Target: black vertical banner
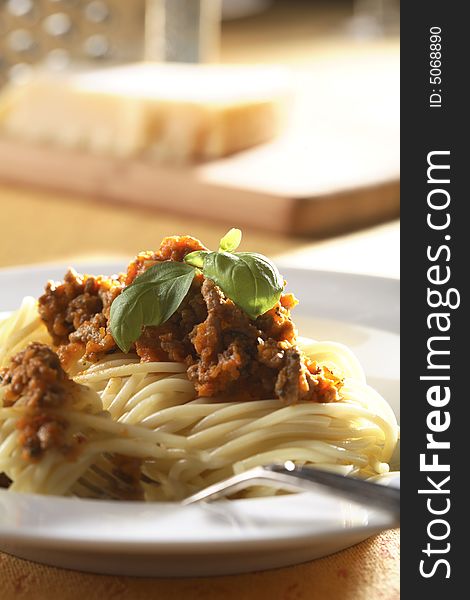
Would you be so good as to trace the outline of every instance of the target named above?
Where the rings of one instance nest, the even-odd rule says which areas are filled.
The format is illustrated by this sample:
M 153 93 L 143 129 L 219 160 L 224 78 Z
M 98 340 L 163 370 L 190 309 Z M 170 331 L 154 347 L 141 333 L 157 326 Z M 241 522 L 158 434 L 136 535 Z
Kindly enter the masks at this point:
M 469 531 L 470 502 L 466 482 L 468 475 L 467 457 L 470 432 L 468 425 L 470 354 L 466 342 L 470 329 L 470 320 L 467 311 L 470 228 L 467 208 L 470 204 L 469 191 L 464 188 L 464 179 L 470 172 L 466 139 L 470 131 L 466 96 L 469 57 L 467 23 L 462 11 L 467 3 L 427 0 L 427 2 L 402 2 L 401 50 L 402 178 L 402 305 L 402 437 L 401 450 L 402 478 L 402 598 L 449 599 L 468 597 L 466 578 L 470 571 L 463 564 L 467 557 L 466 544 Z

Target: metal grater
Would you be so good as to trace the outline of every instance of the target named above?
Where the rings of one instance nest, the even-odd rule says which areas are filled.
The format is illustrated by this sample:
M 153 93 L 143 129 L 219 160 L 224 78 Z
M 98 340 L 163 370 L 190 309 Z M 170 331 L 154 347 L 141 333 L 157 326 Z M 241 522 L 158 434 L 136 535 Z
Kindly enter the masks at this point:
M 21 80 L 28 76 L 33 65 L 40 64 L 52 70 L 65 70 L 76 63 L 87 66 L 103 66 L 147 59 L 189 62 L 199 62 L 213 57 L 218 43 L 220 15 L 220 2 L 216 0 L 0 0 L 0 86 L 10 80 Z

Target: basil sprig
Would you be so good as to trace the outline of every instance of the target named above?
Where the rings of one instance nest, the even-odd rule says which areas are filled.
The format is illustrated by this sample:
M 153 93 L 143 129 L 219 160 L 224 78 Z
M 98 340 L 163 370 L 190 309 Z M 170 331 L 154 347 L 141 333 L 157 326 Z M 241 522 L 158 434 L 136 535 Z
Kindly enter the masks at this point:
M 186 263 L 165 261 L 154 265 L 135 279 L 133 283 L 124 289 L 122 293 L 112 302 L 110 314 L 110 327 L 112 335 L 116 343 L 123 352 L 128 352 L 131 346 L 140 336 L 144 326 L 157 326 L 167 321 L 175 312 L 185 297 L 192 283 L 195 273 L 195 269 Z
M 261 254 L 244 252 L 237 253 L 233 252 L 241 242 L 241 230 L 232 229 L 221 239 L 219 252 L 197 251 L 189 254 L 184 258 L 187 263 L 202 269 L 203 275 L 213 281 L 224 293 L 229 298 L 253 319 L 269 310 L 279 301 L 285 282 L 274 264 Z
M 241 241 L 241 230 L 232 229 L 221 239 L 218 252 L 204 251 L 195 251 L 185 256 L 185 262 L 167 261 L 157 263 L 135 279 L 111 304 L 110 327 L 114 339 L 121 350 L 127 352 L 135 341 L 140 337 L 143 327 L 161 325 L 171 317 L 181 304 L 188 292 L 197 269 L 201 270 L 204 276 L 212 280 L 223 292 L 230 299 L 244 311 L 250 318 L 255 319 L 270 309 L 279 301 L 284 285 L 283 279 L 274 264 L 261 254 L 243 252 L 235 253 Z

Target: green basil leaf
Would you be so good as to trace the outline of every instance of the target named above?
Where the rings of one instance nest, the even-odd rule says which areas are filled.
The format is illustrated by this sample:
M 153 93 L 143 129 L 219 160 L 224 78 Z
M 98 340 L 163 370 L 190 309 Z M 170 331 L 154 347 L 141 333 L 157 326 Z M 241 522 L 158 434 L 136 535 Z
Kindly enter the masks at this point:
M 240 229 L 232 228 L 227 233 L 220 241 L 219 246 L 219 252 L 234 252 L 239 246 L 241 242 L 242 237 L 242 233 Z
M 204 263 L 204 257 L 210 252 L 202 250 L 200 251 L 194 251 L 185 256 L 184 261 L 188 264 L 198 268 L 202 268 Z
M 112 302 L 110 314 L 110 327 L 111 333 L 116 343 L 123 352 L 128 352 L 133 342 L 137 340 L 141 334 L 144 320 L 143 302 L 147 305 L 153 305 L 144 298 L 153 293 L 151 288 L 146 285 L 134 286 L 132 285 L 127 288 Z
M 132 344 L 139 338 L 144 326 L 157 326 L 167 321 L 178 308 L 188 292 L 194 277 L 195 270 L 190 266 L 180 262 L 166 261 L 158 263 L 136 278 L 112 303 L 110 314 L 110 327 L 114 340 L 123 352 L 127 352 Z
M 271 309 L 279 301 L 284 285 L 283 279 L 275 265 L 264 256 L 256 253 L 240 253 L 234 254 L 222 252 L 213 252 L 206 255 L 204 261 L 203 274 L 221 288 L 225 295 L 229 298 L 253 319 Z
M 125 290 L 129 289 L 132 286 L 140 284 L 163 284 L 183 275 L 193 272 L 193 270 L 187 265 L 181 262 L 173 261 L 167 261 L 157 262 L 137 277 L 135 279 Z

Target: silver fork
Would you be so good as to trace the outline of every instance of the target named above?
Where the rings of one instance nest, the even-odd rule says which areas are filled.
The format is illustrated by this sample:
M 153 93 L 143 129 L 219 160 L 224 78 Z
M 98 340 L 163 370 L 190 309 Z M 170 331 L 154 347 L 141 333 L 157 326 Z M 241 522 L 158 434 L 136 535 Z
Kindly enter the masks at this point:
M 318 490 L 319 486 L 340 495 L 344 498 L 388 513 L 391 518 L 390 528 L 400 524 L 400 490 L 395 488 L 310 467 L 299 467 L 289 460 L 283 464 L 274 464 L 256 467 L 211 485 L 182 500 L 181 505 L 212 501 L 226 497 L 255 485 L 262 485 L 296 492 Z M 92 467 L 77 483 L 73 491 L 75 495 L 82 497 L 95 497 L 111 499 L 119 499 L 128 492 L 132 491 L 132 487 L 113 470 L 109 457 L 103 456 L 100 462 Z M 160 485 L 143 474 L 141 478 L 146 484 Z
M 254 485 L 268 485 L 293 491 L 311 491 L 316 489 L 320 486 L 336 493 L 349 500 L 385 511 L 392 517 L 391 527 L 399 526 L 400 520 L 400 490 L 396 488 L 382 485 L 359 479 L 308 467 L 299 467 L 290 461 L 283 464 L 274 464 L 256 467 L 207 487 L 183 500 L 182 504 L 187 505 L 199 502 L 216 500 L 237 492 Z

